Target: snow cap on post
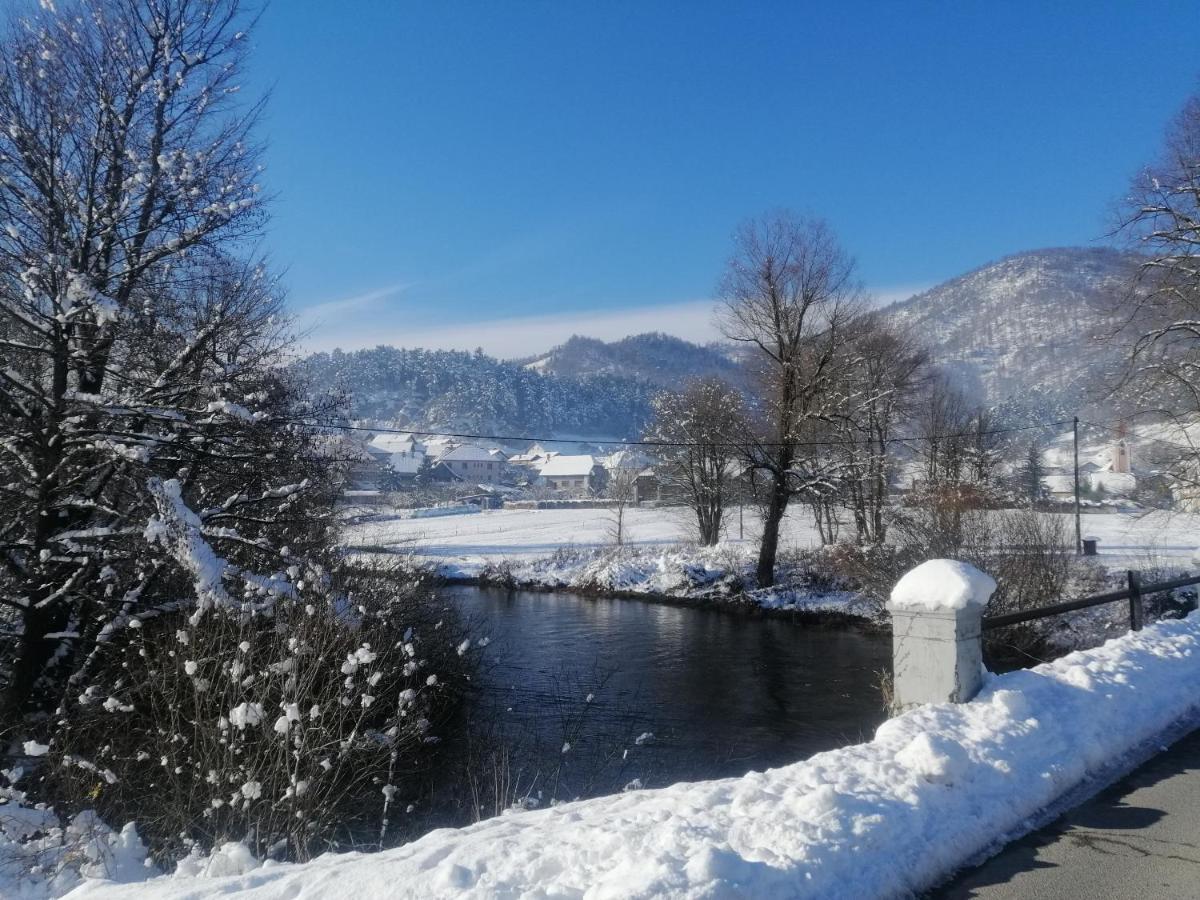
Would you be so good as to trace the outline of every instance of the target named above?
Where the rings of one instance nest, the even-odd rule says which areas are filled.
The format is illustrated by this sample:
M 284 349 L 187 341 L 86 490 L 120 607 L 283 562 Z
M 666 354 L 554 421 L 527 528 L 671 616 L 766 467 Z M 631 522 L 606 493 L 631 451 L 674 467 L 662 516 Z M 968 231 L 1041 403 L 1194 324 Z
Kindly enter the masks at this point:
M 890 596 L 890 605 L 893 609 L 917 611 L 948 611 L 966 609 L 972 606 L 984 607 L 997 587 L 992 577 L 967 563 L 948 559 L 934 559 L 921 564 L 909 571 L 897 582 Z
M 982 646 L 982 617 L 984 608 L 997 585 L 989 575 L 966 563 L 945 559 L 926 561 L 905 574 L 894 587 L 888 607 L 892 620 L 893 646 L 893 686 L 892 707 L 895 712 L 926 703 L 967 702 L 977 694 L 983 683 Z

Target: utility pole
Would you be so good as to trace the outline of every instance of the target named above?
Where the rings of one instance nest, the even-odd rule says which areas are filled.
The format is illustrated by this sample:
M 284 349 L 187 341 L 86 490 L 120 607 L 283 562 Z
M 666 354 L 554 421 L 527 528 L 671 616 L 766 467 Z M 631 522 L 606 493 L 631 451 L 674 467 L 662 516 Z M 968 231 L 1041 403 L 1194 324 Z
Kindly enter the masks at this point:
M 1077 414 L 1070 425 L 1075 443 L 1075 556 L 1081 556 L 1084 551 L 1084 535 L 1080 526 L 1079 517 L 1079 418 Z

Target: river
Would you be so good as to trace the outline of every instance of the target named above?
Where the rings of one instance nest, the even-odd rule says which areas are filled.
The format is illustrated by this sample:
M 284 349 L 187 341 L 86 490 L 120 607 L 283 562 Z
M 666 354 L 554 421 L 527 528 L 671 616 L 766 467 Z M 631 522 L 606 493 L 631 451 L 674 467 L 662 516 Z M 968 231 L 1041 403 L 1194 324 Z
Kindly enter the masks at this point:
M 477 713 L 490 712 L 520 763 L 523 781 L 527 789 L 564 800 L 619 790 L 626 785 L 653 787 L 680 781 L 733 776 L 801 760 L 817 752 L 869 739 L 884 716 L 878 674 L 890 668 L 890 639 L 883 635 L 709 609 L 612 599 L 470 587 L 452 587 L 444 595 L 473 625 L 474 634 L 490 638 L 473 703 Z

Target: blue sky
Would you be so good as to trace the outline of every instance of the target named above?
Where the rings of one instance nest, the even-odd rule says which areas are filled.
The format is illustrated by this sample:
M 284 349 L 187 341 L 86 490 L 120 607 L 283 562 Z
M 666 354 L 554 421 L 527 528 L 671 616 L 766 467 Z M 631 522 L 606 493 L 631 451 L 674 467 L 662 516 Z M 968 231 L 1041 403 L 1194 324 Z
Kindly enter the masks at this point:
M 1134 171 L 1155 153 L 1166 123 L 1200 82 L 1200 19 L 1194 3 L 1058 3 L 546 2 L 422 2 L 275 0 L 258 28 L 248 87 L 273 92 L 263 131 L 269 143 L 266 184 L 278 196 L 266 247 L 285 275 L 294 309 L 313 330 L 310 347 L 397 345 L 477 346 L 506 357 L 539 351 L 577 331 L 610 338 L 653 327 L 696 339 L 713 336 L 709 302 L 738 221 L 774 207 L 789 207 L 829 218 L 859 262 L 862 278 L 884 297 L 899 296 L 1023 248 L 1103 242 L 1112 208 Z

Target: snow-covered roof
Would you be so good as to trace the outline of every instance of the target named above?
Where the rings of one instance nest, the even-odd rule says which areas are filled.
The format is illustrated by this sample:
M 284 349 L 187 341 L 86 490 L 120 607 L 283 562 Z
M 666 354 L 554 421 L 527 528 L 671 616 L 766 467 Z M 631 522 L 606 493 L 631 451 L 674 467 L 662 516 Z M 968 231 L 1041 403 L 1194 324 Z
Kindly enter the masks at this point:
M 473 445 L 465 444 L 447 450 L 439 457 L 439 461 L 495 461 L 496 457 L 492 455 L 492 451 Z
M 425 458 L 424 454 L 416 453 L 396 453 L 387 458 L 387 463 L 391 470 L 397 474 L 406 475 L 414 475 L 420 470 Z
M 540 471 L 541 476 L 549 478 L 578 477 L 590 475 L 596 463 L 592 455 L 557 455 L 545 462 Z
M 510 456 L 508 461 L 517 464 L 525 464 L 538 462 L 544 458 L 541 454 L 516 454 L 518 455 Z
M 602 464 L 607 470 L 622 469 L 642 469 L 652 463 L 651 458 L 641 451 L 629 449 L 621 449 L 609 455 L 602 460 Z
M 384 433 L 374 436 L 368 443 L 368 449 L 377 453 L 388 453 L 412 452 L 416 447 L 417 443 L 411 434 Z

